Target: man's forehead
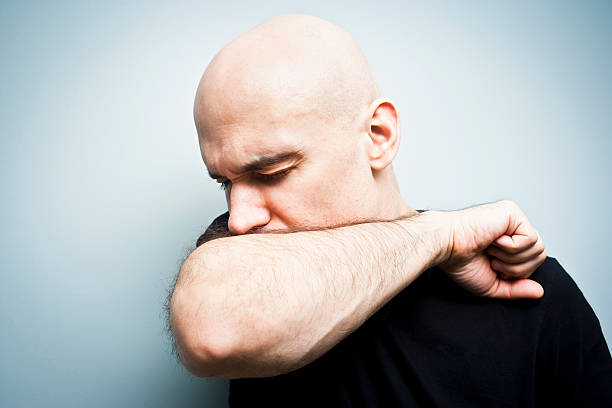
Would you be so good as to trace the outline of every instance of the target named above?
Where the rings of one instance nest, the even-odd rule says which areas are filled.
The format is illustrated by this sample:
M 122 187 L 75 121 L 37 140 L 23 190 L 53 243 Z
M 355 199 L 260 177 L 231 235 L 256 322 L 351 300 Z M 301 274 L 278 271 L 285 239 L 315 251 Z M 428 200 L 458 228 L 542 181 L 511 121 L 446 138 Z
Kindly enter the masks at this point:
M 255 139 L 248 143 L 223 143 L 222 139 L 210 140 L 206 143 L 201 142 L 202 156 L 210 176 L 214 179 L 240 175 L 246 173 L 265 170 L 284 163 L 300 161 L 304 159 L 305 153 L 304 145 L 294 140 L 292 144 L 289 140 L 279 140 L 272 135 L 267 139 Z
M 288 121 L 293 124 L 298 117 L 324 121 L 330 124 L 341 124 L 352 123 L 356 114 L 367 107 L 378 95 L 378 90 L 365 57 L 350 35 L 340 28 L 322 20 L 306 16 L 288 16 L 271 20 L 244 34 L 223 48 L 213 59 L 207 68 L 199 84 L 194 107 L 194 113 L 197 129 L 203 133 L 221 126 L 245 123 L 249 126 L 262 120 L 276 122 Z

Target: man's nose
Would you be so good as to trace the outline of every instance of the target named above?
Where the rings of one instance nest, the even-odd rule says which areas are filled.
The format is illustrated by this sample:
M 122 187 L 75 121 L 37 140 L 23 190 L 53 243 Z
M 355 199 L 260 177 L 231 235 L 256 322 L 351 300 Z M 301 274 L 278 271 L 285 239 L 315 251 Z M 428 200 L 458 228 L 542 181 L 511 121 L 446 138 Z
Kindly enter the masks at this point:
M 229 200 L 229 214 L 228 229 L 234 234 L 245 234 L 254 228 L 267 225 L 270 220 L 270 214 L 264 197 L 257 187 L 251 186 L 243 182 L 239 182 L 232 185 Z

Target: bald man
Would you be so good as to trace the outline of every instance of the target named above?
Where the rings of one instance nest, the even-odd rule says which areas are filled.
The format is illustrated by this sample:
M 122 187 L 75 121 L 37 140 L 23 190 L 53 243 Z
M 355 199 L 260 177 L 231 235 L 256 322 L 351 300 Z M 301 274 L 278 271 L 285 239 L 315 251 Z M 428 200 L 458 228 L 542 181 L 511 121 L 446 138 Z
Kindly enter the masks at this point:
M 541 238 L 520 209 L 509 200 L 452 212 L 417 212 L 402 200 L 391 164 L 400 144 L 399 115 L 394 102 L 382 97 L 366 60 L 354 40 L 337 26 L 311 16 L 287 15 L 269 20 L 236 39 L 218 53 L 207 68 L 198 87 L 194 110 L 202 156 L 211 177 L 224 187 L 229 211 L 215 220 L 181 268 L 171 300 L 171 323 L 181 363 L 195 375 L 231 378 L 230 399 L 231 405 L 327 405 L 331 406 L 444 405 L 531 405 L 535 403 L 612 401 L 608 387 L 612 380 L 612 361 L 596 317 L 569 276 L 553 258 L 547 258 Z

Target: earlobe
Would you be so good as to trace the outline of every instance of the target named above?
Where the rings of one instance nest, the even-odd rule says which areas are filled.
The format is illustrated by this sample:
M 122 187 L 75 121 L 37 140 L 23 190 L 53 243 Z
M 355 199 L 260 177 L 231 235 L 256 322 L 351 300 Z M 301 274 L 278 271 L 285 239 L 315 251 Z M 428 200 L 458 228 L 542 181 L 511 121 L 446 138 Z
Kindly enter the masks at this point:
M 399 115 L 397 110 L 393 102 L 385 98 L 379 98 L 371 104 L 369 119 L 369 130 L 370 148 L 369 155 L 371 168 L 375 170 L 382 170 L 387 167 L 391 163 L 398 151 L 400 138 Z

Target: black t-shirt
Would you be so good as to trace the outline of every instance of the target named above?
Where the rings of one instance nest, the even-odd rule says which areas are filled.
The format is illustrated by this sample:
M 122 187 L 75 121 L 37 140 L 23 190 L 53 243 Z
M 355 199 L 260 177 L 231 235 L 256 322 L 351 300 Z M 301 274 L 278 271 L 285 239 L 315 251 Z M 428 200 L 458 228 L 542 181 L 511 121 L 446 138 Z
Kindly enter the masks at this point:
M 497 407 L 564 406 L 612 406 L 612 360 L 597 318 L 576 284 L 555 259 L 549 257 L 531 276 L 545 288 L 544 298 L 537 300 L 501 300 L 473 296 L 459 287 L 438 268 L 429 269 L 370 318 L 363 325 L 320 358 L 296 371 L 275 377 L 231 380 L 229 400 L 231 406 L 313 406 L 363 407 L 414 406 L 470 407 L 477 406 Z

